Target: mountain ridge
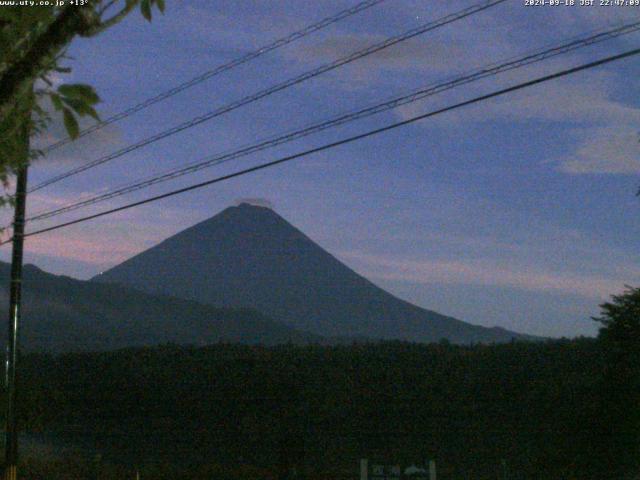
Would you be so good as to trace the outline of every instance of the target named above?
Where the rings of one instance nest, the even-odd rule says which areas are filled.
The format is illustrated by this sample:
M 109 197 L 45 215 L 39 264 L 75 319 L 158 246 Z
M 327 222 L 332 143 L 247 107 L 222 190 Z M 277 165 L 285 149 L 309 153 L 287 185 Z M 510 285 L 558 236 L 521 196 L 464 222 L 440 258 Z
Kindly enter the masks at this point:
M 376 339 L 433 342 L 445 338 L 455 343 L 496 342 L 535 338 L 496 327 L 490 328 L 475 325 L 413 305 L 392 295 L 349 268 L 270 208 L 243 203 L 226 209 L 214 216 L 186 229 L 93 278 L 94 282 L 128 285 L 153 294 L 167 294 L 216 306 L 253 308 L 294 328 L 325 336 L 362 336 Z
M 166 343 L 200 345 L 219 343 L 236 343 L 273 345 L 285 343 L 330 343 L 327 339 L 293 329 L 256 311 L 248 309 L 224 309 L 168 296 L 154 296 L 128 287 L 101 284 L 50 274 L 33 265 L 25 265 L 23 285 L 23 311 L 20 329 L 21 343 L 25 350 L 59 352 L 100 350 L 157 345 Z M 1 293 L 4 301 L 8 299 L 9 264 L 0 261 Z M 6 329 L 1 329 L 0 339 L 6 339 Z

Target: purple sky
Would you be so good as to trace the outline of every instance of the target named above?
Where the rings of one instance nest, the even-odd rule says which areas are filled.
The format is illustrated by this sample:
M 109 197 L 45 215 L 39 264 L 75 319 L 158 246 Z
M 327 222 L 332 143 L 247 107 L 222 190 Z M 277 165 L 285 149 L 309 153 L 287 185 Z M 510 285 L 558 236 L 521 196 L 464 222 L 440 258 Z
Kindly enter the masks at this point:
M 27 260 L 53 272 L 85 279 L 246 197 L 268 199 L 275 210 L 348 265 L 401 298 L 469 322 L 548 336 L 592 335 L 597 329 L 589 317 L 598 313 L 598 304 L 638 281 L 640 199 L 634 197 L 640 174 L 640 60 L 634 58 L 473 106 L 359 142 L 189 194 L 33 238 L 27 242 Z M 418 87 L 599 28 L 640 17 L 640 7 L 524 7 L 524 0 L 511 0 L 499 6 L 354 63 L 33 194 L 29 200 L 29 212 L 40 211 L 210 155 L 406 92 Z M 73 74 L 57 80 L 92 83 L 103 99 L 99 112 L 105 117 L 356 2 L 352 1 L 169 0 L 166 13 L 148 24 L 137 14 L 97 39 L 76 41 L 70 50 Z M 380 40 L 472 4 L 468 1 L 391 0 L 202 84 L 56 152 L 31 168 L 31 185 L 60 172 Z M 640 33 L 455 90 L 351 125 L 345 126 L 100 205 L 32 225 L 39 228 L 175 188 L 360 132 L 540 75 L 640 45 Z M 43 144 L 63 134 L 58 121 Z M 8 247 L 0 255 L 8 260 Z

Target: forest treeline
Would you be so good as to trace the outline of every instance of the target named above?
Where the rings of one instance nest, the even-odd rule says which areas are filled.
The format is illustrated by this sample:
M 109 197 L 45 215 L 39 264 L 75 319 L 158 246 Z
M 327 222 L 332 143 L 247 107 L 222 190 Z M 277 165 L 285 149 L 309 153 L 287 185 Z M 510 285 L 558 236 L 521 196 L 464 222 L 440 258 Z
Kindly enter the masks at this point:
M 538 343 L 456 346 L 445 343 L 426 345 L 392 342 L 332 346 L 293 346 L 264 347 L 223 344 L 206 347 L 167 346 L 60 355 L 32 354 L 23 357 L 20 396 L 22 429 L 79 448 L 65 467 L 62 459 L 48 462 L 26 456 L 28 478 L 56 478 L 55 468 L 66 470 L 59 478 L 75 478 L 68 472 L 77 471 L 77 478 L 124 478 L 121 472 L 140 470 L 143 478 L 280 478 L 294 467 L 300 478 L 356 478 L 359 459 L 407 465 L 436 459 L 441 479 L 496 479 L 506 468 L 510 479 L 622 478 L 638 469 L 638 369 L 600 340 L 578 339 Z

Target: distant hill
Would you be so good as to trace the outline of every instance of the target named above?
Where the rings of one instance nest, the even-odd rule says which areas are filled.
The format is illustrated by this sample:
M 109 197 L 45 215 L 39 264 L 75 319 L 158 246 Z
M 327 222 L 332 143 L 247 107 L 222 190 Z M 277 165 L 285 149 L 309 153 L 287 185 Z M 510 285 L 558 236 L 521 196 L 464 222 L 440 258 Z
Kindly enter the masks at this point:
M 166 343 L 204 345 L 220 342 L 234 342 L 270 345 L 285 343 L 306 343 L 322 340 L 313 335 L 299 332 L 254 310 L 246 309 L 222 309 L 192 301 L 164 296 L 154 296 L 125 287 L 78 280 L 50 274 L 28 264 L 24 270 L 23 319 L 20 329 L 21 343 L 26 350 L 68 351 L 104 350 L 132 346 L 154 345 Z M 1 294 L 6 320 L 9 265 L 0 261 Z M 0 339 L 6 339 L 6 328 L 1 328 Z
M 320 247 L 270 208 L 243 203 L 226 209 L 217 215 L 181 232 L 94 278 L 95 282 L 128 285 L 153 294 L 167 294 L 217 306 L 254 308 L 294 328 L 325 336 L 353 336 L 426 342 L 438 341 L 444 338 L 456 343 L 487 342 L 502 342 L 529 337 L 502 329 L 477 326 L 415 306 L 392 295 L 356 273 Z

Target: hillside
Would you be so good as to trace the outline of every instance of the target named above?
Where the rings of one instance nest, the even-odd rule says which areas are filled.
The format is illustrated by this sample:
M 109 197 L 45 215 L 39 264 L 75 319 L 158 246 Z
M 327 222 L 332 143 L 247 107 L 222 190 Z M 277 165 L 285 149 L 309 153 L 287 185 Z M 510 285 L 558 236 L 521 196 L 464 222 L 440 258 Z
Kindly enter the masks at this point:
M 291 342 L 297 343 L 320 340 L 315 336 L 297 331 L 250 309 L 221 309 L 191 301 L 165 296 L 154 296 L 126 287 L 106 285 L 49 274 L 28 264 L 24 269 L 23 318 L 20 332 L 22 344 L 26 350 L 66 351 L 73 350 L 100 350 L 167 343 L 203 345 L 219 342 L 261 343 L 267 345 Z M 6 317 L 9 265 L 0 261 L 0 276 L 3 280 L 2 300 Z M 1 328 L 0 339 L 6 339 L 6 329 Z

